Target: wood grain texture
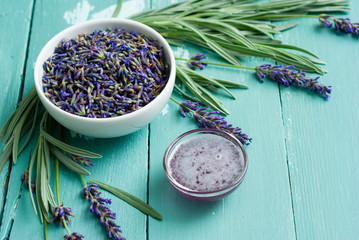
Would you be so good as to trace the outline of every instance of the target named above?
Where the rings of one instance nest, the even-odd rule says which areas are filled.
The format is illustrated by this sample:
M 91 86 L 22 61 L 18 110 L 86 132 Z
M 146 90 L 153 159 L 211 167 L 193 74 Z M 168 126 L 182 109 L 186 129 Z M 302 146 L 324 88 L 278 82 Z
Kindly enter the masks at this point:
M 0 81 L 1 85 L 0 92 L 0 125 L 2 125 L 15 109 L 19 100 L 21 85 L 22 80 L 29 32 L 33 1 L 20 0 L 16 2 L 5 0 L 0 2 L 0 70 Z M 4 205 L 11 201 L 10 197 L 5 196 L 8 192 L 12 192 L 11 186 L 7 184 L 9 169 L 9 161 L 4 168 L 0 175 L 0 227 L 1 236 L 3 236 L 2 232 L 7 232 L 8 226 L 3 220 L 7 214 L 4 210 Z M 0 145 L 0 149 L 3 149 L 5 143 L 1 142 Z
M 90 169 L 93 178 L 111 184 L 127 191 L 146 201 L 147 195 L 148 129 L 146 128 L 128 136 L 114 139 L 92 139 L 88 140 L 78 137 L 71 139 L 71 143 L 104 155 L 102 159 L 94 160 L 96 167 Z M 43 46 L 53 35 L 72 24 L 92 18 L 109 17 L 114 9 L 116 1 L 105 1 L 101 2 L 84 0 L 77 2 L 70 1 L 36 1 L 30 45 L 24 86 L 24 90 L 26 94 L 33 85 L 33 66 L 37 56 Z M 38 218 L 34 213 L 31 204 L 28 191 L 21 186 L 20 175 L 26 167 L 31 151 L 31 146 L 19 158 L 18 164 L 14 166 L 8 185 L 12 186 L 9 194 L 4 216 L 3 226 L 12 226 L 11 230 L 10 239 L 24 239 L 25 234 L 29 239 L 44 239 L 43 228 Z M 87 239 L 107 239 L 106 232 L 97 218 L 88 210 L 88 204 L 81 196 L 82 184 L 77 175 L 67 170 L 61 164 L 60 169 L 60 183 L 61 201 L 66 205 L 71 207 L 76 217 L 68 227 L 73 231 L 79 232 L 85 235 Z M 125 236 L 129 239 L 146 239 L 146 216 L 137 210 L 118 199 L 108 193 L 103 193 L 102 195 L 113 200 L 111 207 L 118 215 L 117 221 L 123 230 Z M 49 239 L 59 239 L 66 234 L 65 230 L 49 223 Z M 135 1 L 139 7 L 130 11 L 143 11 L 147 6 L 145 1 Z M 52 178 L 50 182 L 55 193 L 54 172 L 52 172 Z
M 359 220 L 358 216 L 359 208 L 359 193 L 357 184 L 359 180 L 359 150 L 358 146 L 359 138 L 359 130 L 358 126 L 359 116 L 359 105 L 357 99 L 359 95 L 358 78 L 358 62 L 359 54 L 358 39 L 344 34 L 338 35 L 335 31 L 320 26 L 316 19 L 304 19 L 299 26 L 285 33 L 282 37 L 284 41 L 306 48 L 318 54 L 327 63 L 326 68 L 329 73 L 321 77 L 322 83 L 333 86 L 332 98 L 326 101 L 313 94 L 294 89 L 281 88 L 281 95 L 283 106 L 283 115 L 291 183 L 292 187 L 295 219 L 297 235 L 298 239 L 358 239 L 359 233 Z M 359 1 L 351 1 L 352 12 L 348 15 L 354 22 L 358 22 Z
M 211 239 L 224 239 L 228 240 L 247 239 L 295 239 L 295 236 L 285 151 L 283 127 L 280 102 L 277 85 L 272 83 L 259 84 L 253 72 L 219 67 L 210 66 L 201 72 L 208 75 L 241 82 L 250 86 L 249 90 L 232 90 L 238 99 L 234 101 L 223 94 L 219 96 L 232 114 L 226 119 L 234 125 L 242 127 L 243 131 L 253 138 L 253 143 L 246 148 L 249 158 L 249 166 L 244 181 L 235 192 L 221 201 L 207 203 L 191 201 L 178 194 L 172 187 L 167 180 L 162 167 L 162 159 L 167 146 L 178 136 L 184 132 L 198 127 L 192 119 L 183 119 L 179 113 L 179 108 L 175 103 L 170 102 L 167 109 L 150 124 L 150 165 L 149 188 L 149 203 L 163 214 L 164 218 L 162 222 L 151 219 L 149 221 L 149 239 L 163 240 L 196 239 L 200 240 Z M 175 56 L 187 58 L 198 52 L 210 53 L 186 44 L 186 48 L 174 48 Z M 255 66 L 264 62 L 250 57 L 249 59 L 243 59 L 244 65 Z M 153 8 L 163 6 L 171 1 L 154 1 Z M 208 54 L 208 61 L 218 61 L 215 54 Z M 176 100 L 181 98 L 175 94 Z

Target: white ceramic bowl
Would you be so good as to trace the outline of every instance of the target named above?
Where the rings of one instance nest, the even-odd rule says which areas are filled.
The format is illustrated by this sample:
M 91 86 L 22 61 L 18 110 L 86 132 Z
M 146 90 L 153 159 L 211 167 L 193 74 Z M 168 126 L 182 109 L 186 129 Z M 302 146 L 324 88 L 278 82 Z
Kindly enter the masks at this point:
M 122 136 L 137 131 L 146 125 L 158 115 L 167 103 L 173 90 L 176 70 L 174 55 L 169 45 L 163 37 L 157 32 L 151 28 L 141 23 L 125 19 L 120 19 L 111 18 L 107 19 L 99 19 L 89 21 L 72 26 L 62 31 L 55 36 L 44 46 L 39 55 L 36 62 L 34 72 L 35 88 L 42 103 L 51 116 L 61 124 L 67 128 L 84 135 L 89 136 L 103 138 L 108 138 Z M 158 41 L 158 45 L 163 47 L 166 61 L 169 67 L 169 76 L 167 84 L 159 95 L 148 104 L 142 108 L 138 110 L 128 114 L 111 118 L 99 118 L 95 119 L 78 116 L 67 112 L 59 108 L 52 103 L 45 97 L 42 84 L 43 68 L 43 63 L 54 53 L 54 49 L 62 39 L 76 38 L 79 33 L 91 33 L 97 30 L 104 30 L 108 28 L 117 28 L 125 28 L 125 31 L 134 31 L 140 34 L 143 34 L 153 39 Z

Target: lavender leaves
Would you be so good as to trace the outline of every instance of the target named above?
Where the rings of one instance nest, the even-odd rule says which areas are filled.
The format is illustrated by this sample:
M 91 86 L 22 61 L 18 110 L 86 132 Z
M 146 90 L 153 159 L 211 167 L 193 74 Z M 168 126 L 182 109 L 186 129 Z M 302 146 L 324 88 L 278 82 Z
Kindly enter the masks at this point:
M 13 157 L 13 162 L 15 165 L 17 161 L 17 157 L 24 148 L 28 143 L 32 135 L 36 120 L 37 116 L 37 111 L 39 104 L 39 100 L 36 94 L 35 88 L 32 88 L 26 96 L 19 104 L 17 108 L 4 124 L 0 131 L 0 142 L 4 137 L 5 146 L 0 156 L 0 173 L 11 154 Z M 19 150 L 19 144 L 22 139 L 29 132 L 27 139 Z
M 251 56 L 269 58 L 282 63 L 294 66 L 303 71 L 316 72 L 320 74 L 326 73 L 324 69 L 316 64 L 322 64 L 318 59 L 313 59 L 309 57 L 300 55 L 300 53 L 309 53 L 302 49 L 282 43 L 278 40 L 274 38 L 274 35 L 293 26 L 280 27 L 270 22 L 272 20 L 279 20 L 278 16 L 287 16 L 287 18 L 296 18 L 321 11 L 338 12 L 343 12 L 348 11 L 348 1 L 336 1 L 322 0 L 319 5 L 315 0 L 301 1 L 290 1 L 280 0 L 261 3 L 251 3 L 240 1 L 235 1 L 227 0 L 219 2 L 215 0 L 192 1 L 179 2 L 160 9 L 155 9 L 131 16 L 130 18 L 143 23 L 153 28 L 162 34 L 165 38 L 175 42 L 187 42 L 205 48 L 209 49 L 217 53 L 232 64 L 241 65 L 237 57 Z M 299 52 L 299 54 L 287 51 L 286 49 L 293 49 Z M 265 20 L 270 21 L 260 21 L 256 19 Z

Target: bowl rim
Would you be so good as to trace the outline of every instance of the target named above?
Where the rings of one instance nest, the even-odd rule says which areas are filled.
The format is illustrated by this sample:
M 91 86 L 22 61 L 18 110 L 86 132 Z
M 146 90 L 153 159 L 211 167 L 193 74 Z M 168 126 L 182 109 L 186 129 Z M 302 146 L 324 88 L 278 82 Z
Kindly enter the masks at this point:
M 119 120 L 124 120 L 139 116 L 148 109 L 159 101 L 160 101 L 160 96 L 164 96 L 166 91 L 172 91 L 175 80 L 176 66 L 174 55 L 170 46 L 166 40 L 154 29 L 142 23 L 132 20 L 120 18 L 103 18 L 86 21 L 78 24 L 76 24 L 64 29 L 51 38 L 44 46 L 41 50 L 36 60 L 34 70 L 34 81 L 37 94 L 42 102 L 46 101 L 48 107 L 52 110 L 74 120 L 82 121 L 90 123 L 100 122 L 107 123 L 115 122 Z M 167 83 L 160 93 L 149 103 L 140 109 L 139 109 L 127 114 L 108 118 L 90 118 L 76 115 L 65 111 L 55 105 L 44 95 L 41 78 L 37 79 L 39 75 L 39 71 L 43 72 L 43 56 L 48 56 L 46 53 L 52 44 L 58 43 L 74 30 L 79 30 L 77 34 L 81 34 L 81 29 L 88 26 L 99 24 L 123 24 L 136 25 L 140 28 L 143 28 L 151 34 L 145 34 L 158 41 L 159 40 L 162 42 L 160 46 L 168 53 L 169 59 L 169 73 Z M 49 55 L 52 56 L 53 52 Z
M 243 180 L 248 168 L 248 157 L 245 149 L 242 143 L 233 135 L 218 129 L 214 128 L 202 128 L 198 129 L 194 129 L 186 132 L 177 137 L 167 148 L 164 155 L 163 160 L 163 167 L 166 175 L 172 185 L 179 190 L 187 194 L 193 194 L 198 195 L 195 197 L 206 197 L 206 195 L 217 193 L 221 194 L 228 190 L 233 189 L 240 184 Z M 175 145 L 185 137 L 195 133 L 215 133 L 222 135 L 221 137 L 227 137 L 237 145 L 241 150 L 243 154 L 244 162 L 244 168 L 241 175 L 233 182 L 229 185 L 223 188 L 217 190 L 209 191 L 199 191 L 193 190 L 178 183 L 167 170 L 167 160 L 169 159 L 171 151 Z

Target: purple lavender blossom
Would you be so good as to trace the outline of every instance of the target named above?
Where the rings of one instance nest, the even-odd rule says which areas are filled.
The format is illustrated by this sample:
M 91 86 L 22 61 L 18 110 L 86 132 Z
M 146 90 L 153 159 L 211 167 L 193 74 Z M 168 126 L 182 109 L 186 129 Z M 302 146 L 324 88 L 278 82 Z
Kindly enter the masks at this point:
M 71 220 L 69 220 L 69 216 L 75 217 L 76 216 L 71 213 L 71 209 L 70 207 L 66 207 L 62 205 L 58 206 L 55 207 L 53 211 L 52 218 L 52 220 L 51 221 L 56 223 L 57 226 L 62 225 L 64 219 L 67 223 L 67 224 L 71 222 Z
M 91 161 L 90 159 L 80 156 L 72 154 L 70 154 L 74 162 L 79 163 L 77 164 L 81 164 L 85 166 L 90 167 L 94 166 L 94 165 Z
M 342 33 L 348 33 L 353 35 L 357 35 L 359 34 L 358 27 L 358 23 L 351 23 L 349 18 L 336 18 L 332 21 L 334 21 L 335 28 L 338 33 L 344 32 Z
M 299 87 L 306 88 L 312 91 L 320 94 L 327 99 L 331 96 L 328 95 L 332 92 L 331 86 L 326 86 L 318 82 L 319 77 L 313 78 L 308 77 L 305 72 L 295 71 L 293 65 L 286 66 L 278 65 L 272 66 L 269 64 L 264 64 L 256 67 L 256 73 L 258 78 L 260 82 L 263 82 L 263 78 L 268 77 L 274 81 L 278 82 L 280 84 L 284 85 L 288 87 L 292 85 Z
M 359 34 L 359 23 L 352 23 L 349 18 L 334 18 L 333 19 L 334 15 L 320 14 L 318 18 L 321 23 L 323 26 L 331 28 L 333 26 L 333 23 L 336 30 L 339 33 L 346 33 L 351 34 L 354 36 L 358 36 Z M 333 22 L 334 23 L 330 22 L 333 21 Z
M 231 134 L 235 136 L 242 144 L 249 145 L 252 140 L 247 134 L 242 133 L 242 129 L 238 127 L 233 127 L 233 124 L 228 124 L 224 117 L 219 114 L 219 111 L 206 111 L 210 107 L 205 107 L 199 108 L 199 104 L 196 102 L 192 102 L 188 100 L 180 103 L 180 108 L 182 116 L 186 117 L 187 112 L 191 117 L 192 115 L 200 128 L 215 128 Z
M 26 188 L 28 188 L 29 184 L 29 175 L 28 170 L 25 170 L 22 175 L 21 178 L 22 182 L 24 182 Z M 31 182 L 31 189 L 33 193 L 36 193 L 36 190 L 35 183 L 32 179 Z
M 204 54 L 198 53 L 194 55 L 188 60 L 188 64 L 191 69 L 195 70 L 197 68 L 201 70 L 205 68 L 208 65 L 199 61 L 206 58 L 206 55 Z
M 117 240 L 127 240 L 119 233 L 122 233 L 120 226 L 113 221 L 116 219 L 116 213 L 109 209 L 110 208 L 104 204 L 111 204 L 111 200 L 100 197 L 101 192 L 98 190 L 99 186 L 95 184 L 91 184 L 83 188 L 83 197 L 90 202 L 90 211 L 99 217 L 102 224 L 106 229 L 108 233 L 109 238 Z
M 74 233 L 68 234 L 64 236 L 64 239 L 67 240 L 81 240 L 85 237 L 83 235 L 75 232 Z
M 321 24 L 326 27 L 330 27 L 328 28 L 332 27 L 333 24 L 329 21 L 333 16 L 333 15 L 324 14 L 320 14 L 318 18 Z

